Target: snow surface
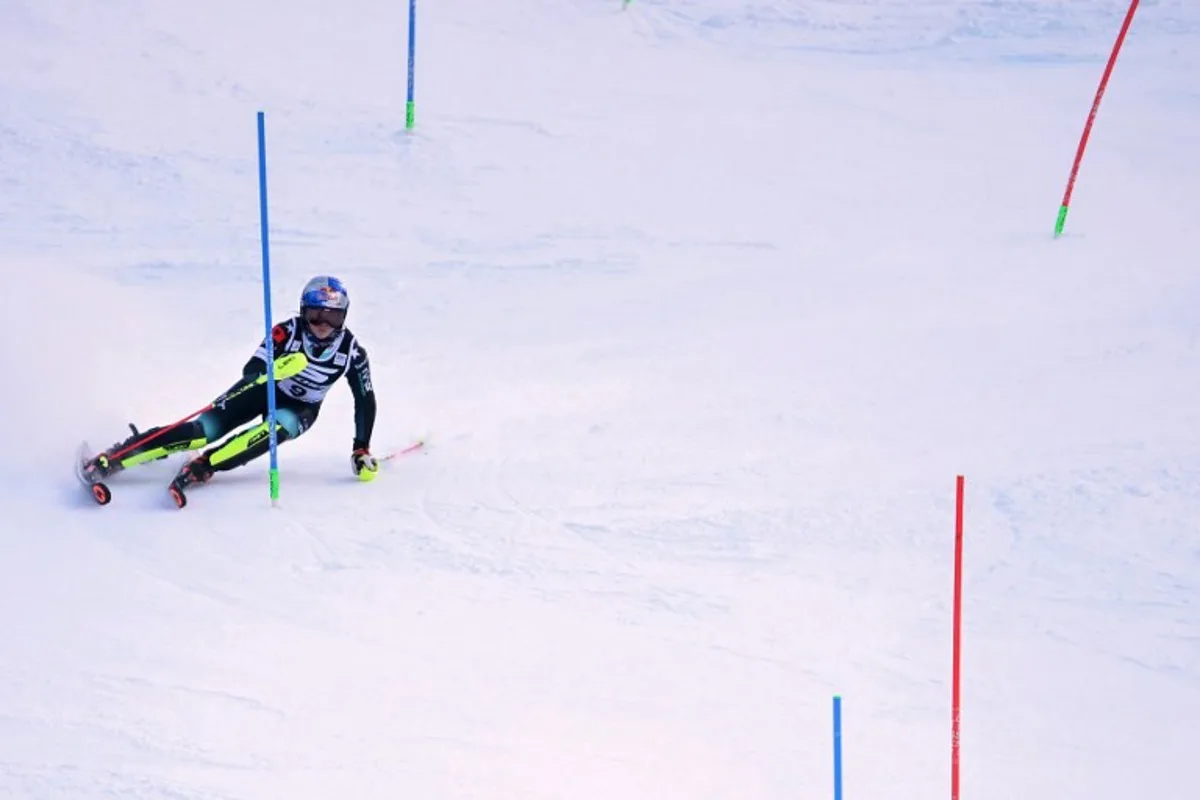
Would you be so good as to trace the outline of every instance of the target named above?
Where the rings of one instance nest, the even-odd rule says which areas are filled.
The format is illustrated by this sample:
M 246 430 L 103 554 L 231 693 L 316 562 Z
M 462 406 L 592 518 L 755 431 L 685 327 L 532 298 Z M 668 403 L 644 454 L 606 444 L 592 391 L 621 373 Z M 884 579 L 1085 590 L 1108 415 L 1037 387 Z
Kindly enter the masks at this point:
M 1190 0 L 1143 2 L 1102 107 L 1062 240 L 1050 236 L 1077 139 L 1126 4 L 1123 0 L 634 0 L 445 0 L 420 7 L 416 134 L 404 134 L 405 3 L 214 0 L 202 2 L 7 0 L 0 5 L 0 268 L 5 276 L 0 554 L 0 798 L 243 800 L 330 798 L 812 798 L 832 795 L 830 696 L 844 696 L 847 798 L 948 796 L 954 476 L 967 476 L 962 797 L 1195 800 L 1200 719 L 1200 284 L 1195 233 L 1200 205 L 1200 7 Z M 381 406 L 377 453 L 431 433 L 429 453 L 399 459 L 371 486 L 350 476 L 350 392 L 335 389 L 315 430 L 281 449 L 283 507 L 269 508 L 264 461 L 214 480 L 177 513 L 162 490 L 177 463 L 149 465 L 115 480 L 113 505 L 95 508 L 72 481 L 69 460 L 80 437 L 100 445 L 199 408 L 230 384 L 262 334 L 255 111 L 266 111 L 275 315 L 283 318 L 312 273 L 338 273 L 352 289 L 351 325 L 370 349 Z

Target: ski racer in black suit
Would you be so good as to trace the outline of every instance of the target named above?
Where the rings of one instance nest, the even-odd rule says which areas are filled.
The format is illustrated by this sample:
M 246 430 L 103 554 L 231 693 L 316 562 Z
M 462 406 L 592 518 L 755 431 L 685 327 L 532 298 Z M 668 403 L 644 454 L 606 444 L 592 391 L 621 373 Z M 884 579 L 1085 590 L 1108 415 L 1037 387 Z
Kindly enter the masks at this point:
M 172 453 L 212 446 L 183 466 L 170 486 L 178 504 L 183 505 L 182 492 L 190 485 L 209 481 L 215 472 L 237 468 L 265 454 L 269 448 L 268 412 L 266 383 L 267 347 L 271 347 L 275 361 L 291 368 L 276 375 L 276 438 L 279 444 L 299 437 L 315 423 L 327 392 L 342 376 L 348 380 L 355 402 L 355 426 L 351 462 L 355 475 L 378 470 L 378 463 L 369 450 L 377 409 L 367 352 L 345 324 L 350 299 L 342 282 L 333 276 L 317 276 L 308 282 L 301 293 L 300 314 L 274 326 L 269 341 L 264 341 L 243 368 L 243 377 L 197 416 L 183 422 L 139 432 L 88 460 L 82 469 L 88 478 L 101 481 L 128 467 L 164 458 Z M 263 421 L 220 442 L 226 435 L 256 418 Z

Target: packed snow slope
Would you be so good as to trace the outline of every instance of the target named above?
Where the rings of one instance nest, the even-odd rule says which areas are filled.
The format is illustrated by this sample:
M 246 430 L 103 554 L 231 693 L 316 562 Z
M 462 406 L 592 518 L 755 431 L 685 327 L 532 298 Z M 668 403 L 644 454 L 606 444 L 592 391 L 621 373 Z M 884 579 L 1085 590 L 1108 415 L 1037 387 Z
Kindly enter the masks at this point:
M 408 798 L 774 800 L 830 796 L 830 697 L 845 698 L 846 796 L 916 800 L 949 792 L 954 476 L 966 476 L 962 742 L 963 798 L 1195 799 L 1200 787 L 1192 762 L 1200 717 L 1200 288 L 1195 231 L 1200 209 L 1200 6 L 1183 0 L 1142 3 L 1099 114 L 1063 238 L 1050 236 L 1074 151 L 1126 0 L 775 0 L 530 0 L 421 3 L 417 40 L 416 131 L 404 133 L 407 4 L 369 0 L 7 1 L 0 5 L 0 266 L 5 282 L 0 480 L 0 798 L 235 800 Z M 282 503 L 269 506 L 265 461 L 219 477 L 176 512 L 164 492 L 178 459 L 120 475 L 109 508 L 92 505 L 70 475 L 79 440 L 99 446 L 200 409 L 234 380 L 263 334 L 255 112 L 266 113 L 273 303 L 277 319 L 294 313 L 302 283 L 316 273 L 340 275 L 353 295 L 349 323 L 370 352 L 381 412 L 372 446 L 380 456 L 428 433 L 428 452 L 395 460 L 373 485 L 352 478 L 350 392 L 335 388 L 315 429 L 281 449 Z

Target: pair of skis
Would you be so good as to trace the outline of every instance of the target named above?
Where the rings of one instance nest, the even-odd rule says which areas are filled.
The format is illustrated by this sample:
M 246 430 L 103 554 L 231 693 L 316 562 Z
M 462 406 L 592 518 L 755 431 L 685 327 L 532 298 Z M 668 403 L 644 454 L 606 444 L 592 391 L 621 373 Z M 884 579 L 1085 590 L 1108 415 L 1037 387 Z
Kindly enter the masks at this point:
M 87 443 L 82 442 L 76 455 L 75 474 L 77 479 L 97 504 L 103 506 L 110 503 L 113 495 L 103 477 L 86 471 L 85 466 L 94 456 Z M 420 438 L 406 446 L 377 458 L 380 464 L 417 452 L 426 446 L 426 438 Z M 174 479 L 167 489 L 178 508 L 183 508 L 187 502 L 186 495 Z

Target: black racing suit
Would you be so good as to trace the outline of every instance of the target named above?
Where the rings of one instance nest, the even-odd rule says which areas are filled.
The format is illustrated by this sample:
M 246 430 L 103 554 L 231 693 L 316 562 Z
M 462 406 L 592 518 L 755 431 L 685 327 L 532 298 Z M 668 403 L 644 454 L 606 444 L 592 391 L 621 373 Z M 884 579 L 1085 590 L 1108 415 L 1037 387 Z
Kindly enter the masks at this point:
M 194 420 L 152 436 L 121 456 L 122 460 L 156 449 L 192 449 L 217 442 L 237 428 L 257 418 L 265 420 L 268 412 L 266 383 L 237 391 L 267 372 L 266 349 L 269 343 L 276 359 L 288 354 L 303 351 L 309 361 L 300 373 L 276 382 L 277 441 L 281 443 L 300 436 L 311 427 L 330 388 L 344 376 L 350 385 L 355 403 L 355 431 L 353 450 L 369 449 L 376 415 L 376 404 L 367 353 L 350 330 L 344 328 L 325 344 L 317 343 L 309 334 L 300 316 L 274 326 L 270 342 L 264 341 L 243 368 L 243 377 Z M 214 471 L 237 468 L 269 451 L 269 439 L 260 425 L 206 451 Z M 237 438 L 251 434 L 244 447 L 229 447 Z

